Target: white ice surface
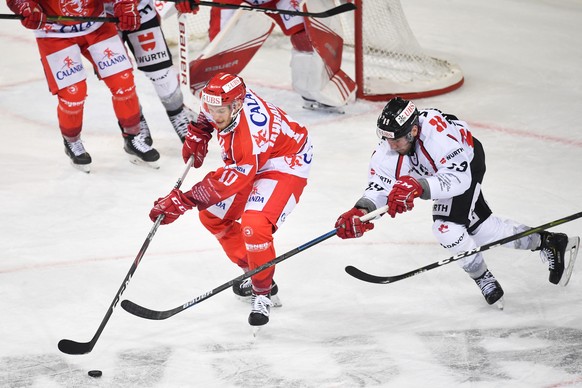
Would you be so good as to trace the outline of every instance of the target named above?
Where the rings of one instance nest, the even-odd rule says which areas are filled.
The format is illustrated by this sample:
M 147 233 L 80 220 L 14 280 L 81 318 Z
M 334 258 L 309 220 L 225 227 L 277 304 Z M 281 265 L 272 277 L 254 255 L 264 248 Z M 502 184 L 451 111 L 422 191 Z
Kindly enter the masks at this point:
M 566 289 L 549 284 L 547 268 L 535 253 L 497 248 L 486 253 L 486 261 L 506 291 L 504 312 L 487 305 L 473 282 L 454 263 L 391 285 L 371 285 L 349 277 L 343 270 L 347 264 L 381 275 L 402 273 L 449 256 L 431 237 L 430 202 L 418 202 L 413 212 L 376 222 L 376 229 L 357 241 L 327 240 L 277 265 L 276 275 L 283 307 L 272 312 L 271 321 L 255 341 L 246 321 L 250 308 L 225 291 L 165 321 L 147 321 L 116 308 L 92 353 L 81 356 L 64 355 L 56 347 L 62 338 L 83 342 L 92 338 L 152 226 L 147 215 L 155 199 L 168 193 L 183 170 L 180 145 L 151 86 L 142 74 L 136 74 L 141 101 L 162 158 L 159 171 L 128 163 L 105 85 L 90 77 L 83 140 L 93 159 L 93 171 L 88 175 L 73 169 L 64 153 L 56 118 L 56 98 L 47 91 L 34 39 L 16 20 L 0 22 L 0 244 L 0 387 L 546 387 L 582 387 L 582 275 L 578 267 Z M 416 101 L 420 107 L 438 107 L 468 121 L 486 149 L 488 170 L 484 183 L 484 193 L 495 214 L 535 226 L 582 210 L 582 130 L 580 122 L 582 95 L 582 2 L 571 0 L 493 0 L 487 2 L 406 0 L 402 4 L 420 45 L 434 54 L 460 64 L 466 83 L 454 93 Z M 383 103 L 356 102 L 343 117 L 301 110 L 299 97 L 290 90 L 289 51 L 264 50 L 244 73 L 247 84 L 309 126 L 316 152 L 311 179 L 298 207 L 275 237 L 278 255 L 331 231 L 338 215 L 351 207 L 364 188 L 369 157 L 377 141 L 373 128 Z M 240 275 L 193 213 L 158 231 L 122 297 L 159 310 L 176 307 Z M 215 140 L 203 169 L 189 173 L 184 186 L 191 185 L 220 162 Z M 582 220 L 555 228 L 571 235 L 582 235 Z M 90 368 L 104 371 L 100 380 L 86 376 Z M 270 62 L 275 67 L 271 75 L 263 66 Z M 2 1 L 0 11 L 9 12 Z

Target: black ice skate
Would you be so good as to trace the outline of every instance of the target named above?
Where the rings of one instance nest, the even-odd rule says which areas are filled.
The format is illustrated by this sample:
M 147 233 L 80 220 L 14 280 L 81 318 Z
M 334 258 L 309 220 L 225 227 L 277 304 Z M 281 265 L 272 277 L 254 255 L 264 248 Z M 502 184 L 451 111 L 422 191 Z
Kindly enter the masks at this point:
M 89 174 L 90 170 L 90 165 L 92 161 L 91 156 L 85 151 L 84 147 L 80 138 L 74 141 L 70 141 L 63 137 L 65 148 L 65 152 L 70 159 L 73 166 L 78 169 Z
M 499 308 L 503 308 L 501 299 L 504 294 L 504 292 L 500 285 L 496 279 L 489 270 L 486 270 L 483 275 L 473 280 L 479 286 L 484 297 L 488 304 L 491 305 L 499 301 Z
M 272 304 L 269 294 L 265 295 L 259 295 L 252 293 L 251 299 L 252 309 L 248 319 L 249 324 L 254 327 L 259 327 L 263 326 L 269 322 L 270 308 Z M 256 336 L 256 330 L 255 333 Z
M 144 134 L 140 132 L 139 134 L 133 135 L 123 132 L 124 142 L 124 149 L 130 157 L 130 163 L 139 164 L 143 162 L 147 165 L 153 168 L 159 168 L 159 165 L 156 163 L 160 157 L 158 151 L 146 143 Z
M 241 300 L 246 301 L 251 301 L 252 293 L 253 295 L 251 278 L 247 278 L 241 281 L 234 281 L 232 287 L 233 293 L 238 296 Z M 278 295 L 278 286 L 273 279 L 272 284 L 270 292 L 271 300 L 273 307 L 281 307 L 282 304 Z
M 304 102 L 302 107 L 305 109 L 322 112 L 329 113 L 344 114 L 345 110 L 341 107 L 337 107 L 324 104 L 314 100 L 302 97 Z
M 149 127 L 149 126 L 143 114 L 140 114 L 140 134 L 143 138 L 143 140 L 148 146 L 152 146 L 153 145 L 153 141 Z M 121 129 L 122 133 L 124 132 L 123 128 L 120 122 L 118 122 L 119 128 Z
M 171 123 L 175 131 L 179 137 L 183 144 L 186 136 L 188 132 L 188 126 L 191 120 L 191 117 L 193 117 L 193 113 L 186 107 L 182 107 L 179 111 L 175 112 L 167 112 Z
M 549 281 L 554 284 L 558 284 L 564 271 L 564 259 L 566 248 L 568 244 L 568 239 L 567 235 L 560 233 L 541 232 L 540 235 L 541 239 L 540 254 L 543 260 L 548 263 L 549 275 Z

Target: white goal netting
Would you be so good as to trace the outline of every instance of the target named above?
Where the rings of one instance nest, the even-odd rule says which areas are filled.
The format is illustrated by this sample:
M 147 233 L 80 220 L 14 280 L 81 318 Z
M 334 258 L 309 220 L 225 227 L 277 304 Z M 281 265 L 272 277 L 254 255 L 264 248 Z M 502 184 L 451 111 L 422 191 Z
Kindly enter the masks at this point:
M 416 39 L 407 21 L 399 0 L 354 0 L 357 10 L 331 17 L 318 19 L 344 38 L 344 57 L 347 65 L 345 71 L 354 78 L 358 86 L 358 98 L 381 100 L 397 95 L 412 98 L 426 97 L 444 93 L 458 88 L 463 82 L 463 74 L 458 66 L 446 60 L 427 55 Z M 195 15 L 187 15 L 189 33 L 188 44 L 191 59 L 196 58 L 209 43 L 208 34 L 210 7 L 200 7 L 200 11 Z M 169 44 L 177 44 L 179 40 L 177 14 L 174 12 L 163 20 L 163 29 Z M 271 47 L 290 43 L 277 27 L 262 47 Z M 319 0 L 307 0 L 308 11 L 317 12 L 324 10 L 325 5 Z M 268 18 L 265 13 L 252 13 L 254 18 Z M 335 5 L 341 4 L 341 0 L 335 0 Z

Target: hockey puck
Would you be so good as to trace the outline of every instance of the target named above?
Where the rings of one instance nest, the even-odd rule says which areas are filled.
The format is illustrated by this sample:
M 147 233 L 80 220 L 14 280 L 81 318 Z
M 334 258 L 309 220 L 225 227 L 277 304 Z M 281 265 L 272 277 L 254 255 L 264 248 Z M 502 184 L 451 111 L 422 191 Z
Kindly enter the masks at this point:
M 88 375 L 92 377 L 101 377 L 102 375 L 102 371 L 98 370 L 92 370 L 88 372 Z

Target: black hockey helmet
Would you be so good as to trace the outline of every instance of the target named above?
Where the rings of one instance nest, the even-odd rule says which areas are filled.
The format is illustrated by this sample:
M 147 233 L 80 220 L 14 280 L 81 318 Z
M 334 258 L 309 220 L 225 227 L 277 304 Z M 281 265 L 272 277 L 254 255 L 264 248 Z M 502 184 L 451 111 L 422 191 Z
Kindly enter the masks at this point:
M 377 135 L 382 139 L 396 139 L 408 135 L 414 125 L 419 125 L 419 113 L 415 105 L 412 101 L 406 100 L 400 97 L 397 97 L 390 100 L 383 109 L 377 121 Z

